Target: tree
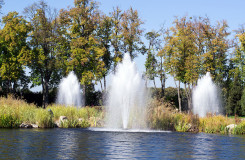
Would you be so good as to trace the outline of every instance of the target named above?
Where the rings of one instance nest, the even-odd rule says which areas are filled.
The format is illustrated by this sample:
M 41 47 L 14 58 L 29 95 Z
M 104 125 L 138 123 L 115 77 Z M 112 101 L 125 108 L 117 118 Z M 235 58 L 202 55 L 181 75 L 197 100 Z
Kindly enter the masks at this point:
M 122 18 L 122 9 L 121 11 L 119 7 L 115 8 L 112 13 L 109 14 L 111 14 L 112 22 L 112 28 L 111 43 L 113 50 L 114 54 L 113 59 L 113 71 L 115 72 L 117 64 L 122 61 L 123 56 L 122 47 L 122 28 L 121 24 Z
M 134 59 L 140 51 L 144 52 L 144 50 L 142 50 L 144 47 L 143 43 L 141 40 L 141 36 L 143 32 L 144 31 L 140 28 L 143 23 L 139 17 L 137 10 L 133 10 L 132 7 L 129 10 L 125 11 L 122 15 L 122 32 L 123 50 L 126 54 L 127 51 L 130 55 L 131 59 Z
M 131 7 L 129 10 L 122 12 L 118 6 L 111 14 L 112 22 L 113 22 L 112 31 L 111 42 L 114 54 L 113 58 L 114 66 L 114 73 L 118 62 L 122 61 L 122 60 L 124 53 L 128 52 L 133 60 L 136 57 L 138 53 L 145 53 L 145 47 L 142 41 L 141 42 L 141 38 L 143 31 L 140 26 L 144 23 L 140 20 L 137 10 L 133 10 Z
M 47 4 L 42 1 L 38 3 L 34 3 L 32 6 L 25 8 L 25 12 L 29 17 L 31 24 L 32 30 L 30 36 L 30 45 L 32 49 L 31 54 L 26 55 L 29 57 L 28 65 L 31 70 L 31 78 L 33 85 L 41 85 L 43 94 L 43 109 L 47 106 L 49 101 L 48 97 L 49 95 L 49 91 L 53 86 L 54 84 L 58 84 L 60 78 L 59 69 L 62 68 L 59 64 L 59 52 L 57 47 L 59 43 L 58 24 L 57 14 L 56 10 L 52 10 Z
M 211 26 L 209 19 L 200 17 L 198 18 L 186 17 L 174 20 L 174 26 L 169 29 L 166 33 L 166 37 L 165 39 L 166 43 L 163 50 L 164 54 L 164 63 L 167 70 L 170 74 L 174 77 L 175 81 L 179 81 L 179 86 L 181 81 L 185 87 L 185 92 L 188 102 L 188 107 L 190 111 L 192 108 L 192 89 L 196 84 L 199 77 L 203 75 L 207 72 L 211 72 L 211 74 L 216 82 L 220 84 L 221 87 L 224 87 L 228 74 L 227 63 L 227 52 L 229 48 L 229 42 L 227 39 L 228 34 L 227 29 L 228 25 L 225 21 L 219 22 L 216 26 Z M 180 99 L 178 104 L 181 105 Z
M 112 27 L 112 18 L 105 15 L 102 15 L 100 18 L 99 26 L 98 30 L 97 35 L 100 39 L 100 46 L 105 49 L 103 54 L 102 59 L 104 63 L 104 69 L 102 73 L 104 84 L 104 91 L 106 91 L 106 77 L 110 71 L 112 64 L 112 54 L 110 49 L 111 45 Z M 101 83 L 101 88 L 103 91 L 102 85 Z
M 86 86 L 92 84 L 94 80 L 96 82 L 100 81 L 103 77 L 103 73 L 105 73 L 105 65 L 103 59 L 102 59 L 105 53 L 106 49 L 101 44 L 101 39 L 97 33 L 99 30 L 100 15 L 98 9 L 98 5 L 92 0 L 74 0 L 75 7 L 67 11 L 64 10 L 62 14 L 64 19 L 62 21 L 67 28 L 69 35 L 70 47 L 70 51 L 68 59 L 68 71 L 73 70 L 76 74 L 81 83 L 83 90 L 83 94 L 86 95 Z
M 240 114 L 238 115 L 242 116 L 245 116 L 245 89 L 243 89 L 241 100 L 241 107 Z
M 159 38 L 160 34 L 155 31 L 150 31 L 152 32 L 147 32 L 145 35 L 146 39 L 149 41 L 149 45 L 148 49 L 147 56 L 145 64 L 146 71 L 146 75 L 149 80 L 153 80 L 154 86 L 156 90 L 155 77 L 157 77 L 158 69 L 158 65 L 156 57 L 156 53 L 160 48 L 160 42 Z
M 231 84 L 229 92 L 228 100 L 226 109 L 226 113 L 229 115 L 240 115 L 241 111 L 241 105 L 242 89 L 240 80 L 240 76 L 238 72 L 236 72 L 233 83 Z
M 234 50 L 231 56 L 230 61 L 230 65 L 233 65 L 230 68 L 229 77 L 230 75 L 230 83 L 229 83 L 231 87 L 229 89 L 228 100 L 227 109 L 227 113 L 231 115 L 235 114 L 240 115 L 240 116 L 245 115 L 245 92 L 243 88 L 244 88 L 245 76 L 244 70 L 245 64 L 245 31 L 244 26 L 241 26 L 237 32 L 236 30 L 236 35 L 234 41 Z
M 228 35 L 230 34 L 227 30 L 228 26 L 225 20 L 217 23 L 217 25 L 213 26 L 211 26 L 210 21 L 208 18 L 204 18 L 202 22 L 201 26 L 204 42 L 204 52 L 202 56 L 203 56 L 203 63 L 204 71 L 208 71 L 213 75 L 215 82 L 216 82 L 223 86 L 224 85 L 224 81 L 227 77 L 227 52 L 230 46 L 229 47 L 229 42 L 227 39 Z
M 25 55 L 29 50 L 29 49 L 26 42 L 27 36 L 27 35 L 30 31 L 30 24 L 21 16 L 19 16 L 17 12 L 10 12 L 5 16 L 3 17 L 3 21 L 4 27 L 0 32 L 0 67 L 1 80 L 6 82 L 6 91 L 9 92 L 15 92 L 18 85 L 18 81 L 22 81 L 23 84 L 19 84 L 19 86 L 27 87 L 27 78 L 25 75 L 24 66 L 26 59 Z
M 192 103 L 192 92 L 191 94 L 193 83 L 197 81 L 198 77 L 198 59 L 196 54 L 197 48 L 195 44 L 195 36 L 192 22 L 185 17 L 184 17 L 180 19 L 177 18 L 174 22 L 175 26 L 171 28 L 166 32 L 166 36 L 165 40 L 166 42 L 163 53 L 164 53 L 164 64 L 167 71 L 168 72 L 173 76 L 175 81 L 179 81 L 179 82 L 178 86 L 175 82 L 177 88 L 178 88 L 179 109 L 181 112 L 180 84 L 181 81 L 185 84 L 185 88 L 186 94 L 188 101 L 188 108 L 191 109 Z

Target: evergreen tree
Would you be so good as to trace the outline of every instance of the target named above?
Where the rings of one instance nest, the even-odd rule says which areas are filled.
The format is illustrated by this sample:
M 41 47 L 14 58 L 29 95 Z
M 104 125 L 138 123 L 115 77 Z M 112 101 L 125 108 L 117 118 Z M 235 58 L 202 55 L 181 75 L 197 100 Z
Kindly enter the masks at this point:
M 241 101 L 241 109 L 239 115 L 244 116 L 245 116 L 245 89 L 243 89 Z
M 234 78 L 234 80 L 230 87 L 229 92 L 227 104 L 226 109 L 226 113 L 229 115 L 241 115 L 241 103 L 242 89 L 239 74 L 236 74 Z

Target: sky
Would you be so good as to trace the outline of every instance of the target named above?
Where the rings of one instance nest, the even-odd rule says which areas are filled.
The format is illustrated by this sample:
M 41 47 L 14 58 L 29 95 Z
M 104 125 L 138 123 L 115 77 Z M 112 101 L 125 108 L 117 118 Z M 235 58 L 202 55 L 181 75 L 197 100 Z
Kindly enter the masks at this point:
M 242 25 L 245 24 L 245 9 L 244 11 L 245 1 L 243 0 L 170 0 L 117 0 L 95 0 L 100 3 L 99 8 L 101 11 L 108 15 L 113 9 L 113 7 L 117 7 L 117 6 L 123 10 L 127 10 L 131 7 L 137 10 L 141 19 L 145 23 L 141 26 L 144 30 L 144 33 L 154 30 L 157 30 L 163 25 L 168 28 L 172 26 L 172 23 L 176 16 L 180 17 L 184 16 L 199 17 L 199 16 L 203 17 L 208 16 L 210 19 L 213 25 L 215 25 L 217 21 L 226 20 L 229 26 L 229 31 L 231 32 L 237 29 Z M 29 6 L 35 2 L 38 2 L 38 0 L 4 0 L 5 4 L 2 9 L 3 16 L 4 15 L 11 11 L 16 11 L 22 14 L 25 7 Z M 74 0 L 45 0 L 50 6 L 59 10 L 63 8 L 66 9 L 68 6 L 73 7 Z M 145 56 L 139 55 L 135 60 L 139 72 L 145 71 L 144 65 L 145 61 Z M 166 86 L 174 86 L 173 78 L 169 77 L 166 82 Z M 160 83 L 161 82 L 157 81 L 157 86 L 160 87 Z

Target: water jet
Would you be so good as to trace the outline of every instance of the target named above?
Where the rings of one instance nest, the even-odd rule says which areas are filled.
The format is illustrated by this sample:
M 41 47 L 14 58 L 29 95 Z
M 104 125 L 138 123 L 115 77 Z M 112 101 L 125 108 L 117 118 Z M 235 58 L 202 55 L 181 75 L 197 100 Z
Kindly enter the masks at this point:
M 193 90 L 193 94 L 192 98 L 193 102 L 193 112 L 194 114 L 198 114 L 201 118 L 202 117 L 206 116 L 207 113 L 216 114 L 220 114 L 221 112 L 221 107 L 220 94 L 219 89 L 212 80 L 212 78 L 209 72 L 207 72 L 206 75 L 199 79 L 198 80 L 197 85 Z
M 106 127 L 111 128 L 121 128 L 126 129 L 130 128 L 136 129 L 134 128 L 140 129 L 145 127 L 146 102 L 147 98 L 146 90 L 142 76 L 137 70 L 135 63 L 131 61 L 129 54 L 125 54 L 122 63 L 119 63 L 117 67 L 116 72 L 111 78 L 111 85 L 109 90 L 107 106 L 106 107 Z
M 58 104 L 61 104 L 67 106 L 75 106 L 80 107 L 82 104 L 82 98 L 80 88 L 80 84 L 76 76 L 72 70 L 68 75 L 68 76 L 62 79 L 59 85 L 57 101 Z

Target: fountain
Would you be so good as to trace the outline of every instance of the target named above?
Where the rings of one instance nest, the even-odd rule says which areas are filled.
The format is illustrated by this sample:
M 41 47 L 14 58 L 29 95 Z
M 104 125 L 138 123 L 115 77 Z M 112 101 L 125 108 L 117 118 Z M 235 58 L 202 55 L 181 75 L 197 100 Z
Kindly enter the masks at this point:
M 218 87 L 212 82 L 212 80 L 211 76 L 209 72 L 207 72 L 206 75 L 199 79 L 197 85 L 193 90 L 193 94 L 192 98 L 193 102 L 193 112 L 194 114 L 198 114 L 201 118 L 202 117 L 206 116 L 207 113 L 217 114 L 221 113 L 221 107 L 219 91 Z
M 57 99 L 57 103 L 60 104 L 68 106 L 77 106 L 77 107 L 81 106 L 81 99 L 80 84 L 76 76 L 73 71 L 69 73 L 68 76 L 62 79 L 59 85 L 58 95 Z
M 106 127 L 110 128 L 119 129 L 140 129 L 145 128 L 145 122 L 146 102 L 147 98 L 146 91 L 142 77 L 137 71 L 135 63 L 131 61 L 129 54 L 125 54 L 122 63 L 118 64 L 115 75 L 112 75 L 110 89 L 108 95 L 108 100 L 106 110 L 107 108 L 106 121 Z

